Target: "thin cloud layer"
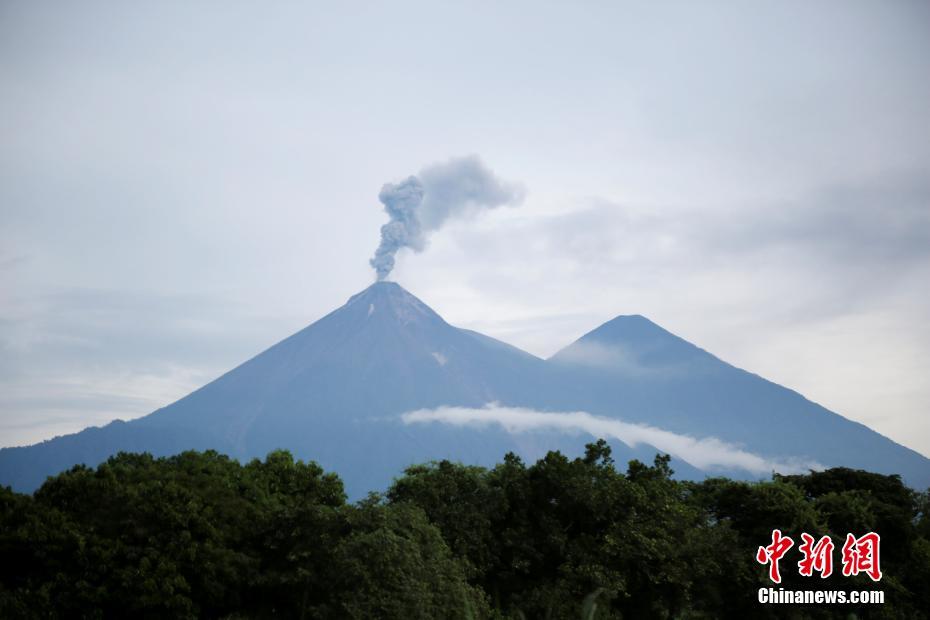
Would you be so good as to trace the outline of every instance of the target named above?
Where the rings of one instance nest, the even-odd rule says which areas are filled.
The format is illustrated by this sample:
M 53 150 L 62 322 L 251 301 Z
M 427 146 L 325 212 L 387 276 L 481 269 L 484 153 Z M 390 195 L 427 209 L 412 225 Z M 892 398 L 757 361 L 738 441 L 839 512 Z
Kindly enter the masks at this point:
M 442 423 L 457 426 L 485 427 L 497 424 L 509 433 L 522 433 L 535 431 L 552 430 L 568 433 L 586 433 L 595 437 L 617 439 L 633 447 L 639 444 L 649 444 L 706 471 L 737 468 L 759 475 L 767 475 L 776 472 L 789 474 L 806 472 L 811 469 L 823 469 L 822 465 L 813 461 L 796 458 L 773 460 L 744 450 L 714 437 L 696 438 L 644 425 L 632 424 L 579 411 L 569 412 L 544 412 L 526 408 L 502 406 L 496 403 L 490 403 L 482 408 L 444 406 L 433 409 L 421 409 L 401 415 L 404 424 Z

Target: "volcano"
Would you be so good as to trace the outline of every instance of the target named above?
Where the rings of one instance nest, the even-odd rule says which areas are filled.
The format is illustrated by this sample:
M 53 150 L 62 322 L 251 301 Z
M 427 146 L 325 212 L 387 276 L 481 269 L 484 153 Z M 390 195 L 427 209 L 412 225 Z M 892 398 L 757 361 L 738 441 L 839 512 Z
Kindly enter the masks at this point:
M 734 367 L 639 316 L 618 316 L 546 360 L 476 332 L 455 327 L 395 282 L 378 282 L 349 299 L 348 303 L 173 404 L 130 422 L 118 421 L 30 446 L 0 449 L 0 483 L 21 491 L 33 491 L 49 476 L 81 463 L 93 466 L 120 451 L 144 451 L 164 456 L 188 449 L 213 449 L 244 460 L 282 448 L 340 474 L 352 499 L 383 488 L 408 465 L 442 458 L 490 466 L 511 451 L 531 460 L 554 448 L 576 455 L 594 438 L 589 426 L 566 427 L 563 421 L 578 419 L 653 429 L 644 436 L 675 439 L 667 445 L 653 446 L 648 440 L 624 441 L 622 432 L 610 438 L 617 462 L 632 458 L 650 461 L 656 452 L 670 451 L 679 476 L 694 478 L 720 473 L 741 478 L 767 477 L 750 468 L 697 466 L 672 448 L 686 441 L 708 442 L 769 462 L 821 467 L 846 466 L 899 475 L 914 487 L 930 486 L 930 459 L 805 399 L 799 394 Z M 489 404 L 505 413 L 516 409 L 541 421 L 531 429 L 516 429 L 505 420 L 481 424 L 409 423 L 404 414 L 415 411 L 490 411 Z M 574 418 L 563 415 L 559 426 L 548 423 L 556 412 L 573 412 Z

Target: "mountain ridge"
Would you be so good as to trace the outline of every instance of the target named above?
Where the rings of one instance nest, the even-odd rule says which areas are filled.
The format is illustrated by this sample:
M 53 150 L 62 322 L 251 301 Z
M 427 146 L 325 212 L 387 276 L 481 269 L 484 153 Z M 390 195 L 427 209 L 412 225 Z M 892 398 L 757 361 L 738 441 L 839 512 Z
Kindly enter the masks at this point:
M 410 463 L 443 458 L 489 465 L 509 450 L 531 457 L 548 449 L 579 452 L 591 437 L 583 430 L 550 429 L 546 412 L 585 411 L 604 420 L 654 427 L 678 437 L 711 438 L 777 463 L 796 458 L 828 466 L 844 465 L 903 475 L 913 486 L 930 486 L 930 459 L 806 399 L 800 394 L 730 365 L 639 315 L 620 315 L 590 331 L 545 360 L 491 337 L 450 325 L 429 306 L 397 284 L 383 280 L 350 297 L 345 304 L 175 402 L 129 422 L 113 423 L 24 447 L 0 449 L 0 482 L 21 490 L 34 490 L 46 476 L 81 462 L 94 465 L 119 450 L 145 450 L 161 456 L 185 449 L 216 449 L 241 459 L 259 457 L 276 448 L 289 448 L 299 457 L 315 460 L 343 476 L 352 494 L 383 488 Z M 490 403 L 519 408 L 539 412 L 533 431 L 509 432 L 506 419 L 457 426 L 447 420 L 415 425 L 400 422 L 403 412 L 456 407 L 479 411 Z M 619 459 L 642 455 L 643 441 L 627 443 L 621 435 L 611 439 Z M 701 471 L 676 454 L 677 469 L 693 477 Z M 817 442 L 825 434 L 834 440 Z

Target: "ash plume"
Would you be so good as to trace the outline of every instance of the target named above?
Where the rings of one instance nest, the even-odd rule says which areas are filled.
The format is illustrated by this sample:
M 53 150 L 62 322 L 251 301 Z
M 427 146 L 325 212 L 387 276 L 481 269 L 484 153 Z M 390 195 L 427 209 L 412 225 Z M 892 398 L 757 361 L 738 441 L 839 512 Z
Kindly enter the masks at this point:
M 423 252 L 429 233 L 440 228 L 449 218 L 486 209 L 491 209 L 504 205 L 516 205 L 522 201 L 524 194 L 523 186 L 501 180 L 475 156 L 468 156 L 429 166 L 400 182 L 385 184 L 378 196 L 391 220 L 381 227 L 381 241 L 370 264 L 376 271 L 378 280 L 386 279 L 394 267 L 396 253 L 404 247 L 416 252 Z

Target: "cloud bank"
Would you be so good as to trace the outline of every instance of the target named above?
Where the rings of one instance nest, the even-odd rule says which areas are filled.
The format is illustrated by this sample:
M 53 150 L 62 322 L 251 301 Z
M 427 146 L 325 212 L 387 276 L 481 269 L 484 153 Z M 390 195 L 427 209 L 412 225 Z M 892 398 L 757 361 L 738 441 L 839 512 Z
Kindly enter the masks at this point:
M 639 444 L 649 444 L 706 471 L 735 468 L 742 469 L 754 474 L 767 475 L 775 471 L 782 473 L 802 473 L 812 469 L 823 469 L 822 465 L 813 461 L 798 459 L 772 460 L 746 451 L 714 437 L 696 438 L 645 425 L 633 424 L 580 411 L 570 412 L 542 412 L 527 408 L 502 406 L 496 403 L 490 403 L 481 408 L 444 406 L 433 409 L 421 409 L 402 414 L 404 424 L 441 423 L 456 426 L 486 427 L 497 424 L 510 434 L 544 430 L 554 430 L 569 433 L 584 432 L 596 437 L 617 439 L 633 447 Z
M 405 247 L 417 252 L 423 251 L 429 233 L 440 228 L 449 218 L 483 209 L 491 209 L 504 205 L 515 205 L 522 201 L 525 192 L 521 186 L 501 180 L 475 156 L 468 156 L 433 165 L 423 169 L 418 176 L 411 176 L 396 184 L 386 183 L 378 196 L 391 220 L 381 228 L 381 241 L 370 263 L 377 273 L 378 280 L 384 280 L 394 268 L 396 252 Z

